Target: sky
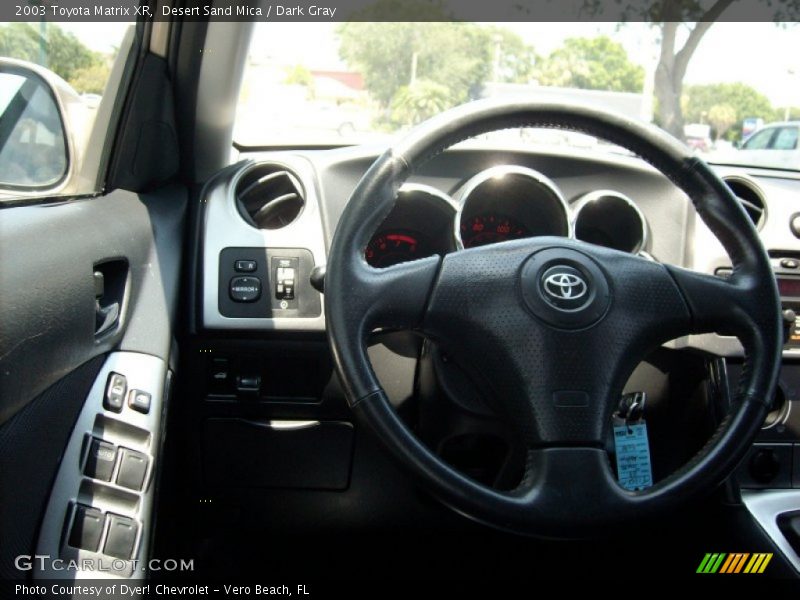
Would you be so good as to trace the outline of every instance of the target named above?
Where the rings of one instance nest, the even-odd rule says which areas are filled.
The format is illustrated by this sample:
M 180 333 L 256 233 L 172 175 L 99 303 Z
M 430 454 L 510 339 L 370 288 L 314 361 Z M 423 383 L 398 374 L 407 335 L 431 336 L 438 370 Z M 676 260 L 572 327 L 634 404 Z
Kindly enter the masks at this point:
M 778 26 L 771 23 L 726 23 L 715 23 L 703 39 L 689 66 L 685 80 L 686 84 L 742 81 L 764 93 L 775 106 L 800 105 L 800 25 Z M 284 64 L 303 63 L 313 69 L 346 69 L 338 56 L 338 47 L 335 32 L 337 23 L 258 23 L 254 34 L 250 52 L 264 59 L 269 57 Z M 513 30 L 541 54 L 546 54 L 559 46 L 566 37 L 591 37 L 603 34 L 610 35 L 623 44 L 632 60 L 650 69 L 655 64 L 657 47 L 657 30 L 643 23 L 630 23 L 620 28 L 614 23 L 594 22 L 572 23 L 511 23 L 499 24 Z M 91 48 L 105 52 L 120 42 L 127 23 L 65 23 L 63 27 L 73 32 Z

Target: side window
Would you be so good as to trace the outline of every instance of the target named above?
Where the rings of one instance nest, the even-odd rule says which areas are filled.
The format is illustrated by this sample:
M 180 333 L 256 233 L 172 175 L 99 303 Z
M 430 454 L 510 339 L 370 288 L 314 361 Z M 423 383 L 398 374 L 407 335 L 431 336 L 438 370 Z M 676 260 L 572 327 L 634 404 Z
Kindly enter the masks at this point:
M 750 150 L 762 150 L 768 148 L 771 139 L 775 132 L 775 128 L 767 128 L 753 134 L 743 145 L 743 149 Z
M 798 127 L 784 127 L 779 129 L 770 146 L 771 149 L 780 150 L 794 150 L 797 148 L 798 134 Z

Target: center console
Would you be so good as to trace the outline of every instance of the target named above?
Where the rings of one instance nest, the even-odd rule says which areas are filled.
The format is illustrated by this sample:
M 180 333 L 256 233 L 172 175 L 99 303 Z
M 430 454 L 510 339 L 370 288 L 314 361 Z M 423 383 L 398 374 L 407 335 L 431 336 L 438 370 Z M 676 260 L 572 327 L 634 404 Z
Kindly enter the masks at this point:
M 741 489 L 744 502 L 752 514 L 796 569 L 800 570 L 800 362 L 794 357 L 800 357 L 800 308 L 800 260 L 792 256 L 778 256 L 771 259 L 785 316 L 789 317 L 785 323 L 786 341 L 784 348 L 784 359 L 769 412 L 755 442 L 737 470 L 736 478 Z M 737 385 L 742 367 L 740 362 L 729 361 L 727 367 L 729 383 L 732 389 Z

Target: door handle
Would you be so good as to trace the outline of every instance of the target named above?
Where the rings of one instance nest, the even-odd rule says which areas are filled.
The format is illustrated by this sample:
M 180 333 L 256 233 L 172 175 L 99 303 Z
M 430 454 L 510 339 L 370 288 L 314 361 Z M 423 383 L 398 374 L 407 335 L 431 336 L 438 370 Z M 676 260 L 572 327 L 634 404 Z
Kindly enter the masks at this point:
M 114 260 L 95 265 L 93 272 L 95 300 L 95 338 L 111 331 L 119 324 L 121 316 L 121 309 L 127 281 L 127 261 L 121 260 Z
M 110 305 L 104 306 L 101 305 L 99 299 L 96 299 L 95 306 L 95 335 L 98 336 L 112 328 L 119 321 L 120 307 L 119 302 L 114 302 Z

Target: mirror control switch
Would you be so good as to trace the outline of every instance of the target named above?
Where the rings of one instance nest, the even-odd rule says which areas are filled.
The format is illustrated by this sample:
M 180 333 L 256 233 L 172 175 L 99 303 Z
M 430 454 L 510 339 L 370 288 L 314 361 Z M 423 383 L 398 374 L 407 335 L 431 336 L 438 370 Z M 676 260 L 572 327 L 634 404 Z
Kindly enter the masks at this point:
M 261 281 L 256 277 L 246 276 L 232 278 L 229 285 L 229 292 L 231 300 L 235 302 L 254 302 L 260 298 L 261 294 Z
M 234 266 L 234 270 L 238 272 L 245 272 L 249 273 L 257 270 L 257 261 L 253 260 L 236 260 Z

